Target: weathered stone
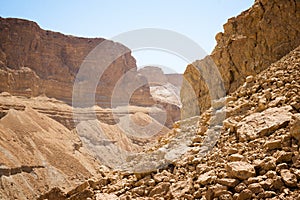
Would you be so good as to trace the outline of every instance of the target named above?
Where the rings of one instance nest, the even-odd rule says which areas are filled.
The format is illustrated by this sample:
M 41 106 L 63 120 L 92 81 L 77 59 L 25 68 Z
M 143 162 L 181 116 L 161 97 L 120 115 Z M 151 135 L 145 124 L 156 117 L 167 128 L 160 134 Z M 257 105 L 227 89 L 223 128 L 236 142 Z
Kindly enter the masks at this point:
M 198 182 L 202 185 L 204 186 L 210 184 L 214 181 L 216 180 L 215 172 L 214 171 L 211 171 L 207 172 L 203 174 L 201 174 L 198 178 L 197 182 Z
M 267 179 L 265 180 L 260 182 L 260 184 L 263 188 L 263 189 L 267 190 L 271 189 L 273 181 L 272 179 Z
M 289 106 L 284 106 L 286 107 L 276 108 L 270 108 L 260 113 L 254 113 L 246 117 L 240 122 L 238 123 L 237 128 L 237 134 L 240 141 L 243 141 L 252 140 L 256 138 L 268 135 L 280 128 L 286 126 L 291 119 L 291 113 L 289 112 L 292 108 Z
M 264 158 L 262 162 L 261 162 L 259 166 L 261 168 L 260 170 L 262 171 L 262 175 L 263 174 L 271 170 L 275 170 L 276 166 L 276 159 L 273 157 L 271 156 L 267 156 L 269 157 Z
M 228 154 L 234 154 L 238 153 L 238 149 L 236 148 L 231 148 L 228 150 Z
M 162 182 L 158 184 L 150 191 L 149 195 L 150 197 L 161 196 L 165 195 L 169 190 L 171 184 L 167 182 Z
M 279 151 L 277 152 L 276 152 L 275 156 L 277 160 L 275 161 L 278 163 L 287 162 L 291 162 L 292 160 L 293 153 L 291 152 Z
M 277 165 L 276 168 L 276 172 L 279 173 L 280 173 L 281 170 L 285 169 L 289 169 L 289 167 L 287 163 L 281 163 Z
M 217 180 L 216 182 L 222 185 L 233 188 L 240 182 L 236 179 L 227 178 L 223 178 L 221 179 L 217 179 Z
M 247 186 L 249 187 L 247 187 L 251 192 L 252 190 L 252 193 L 256 194 L 260 193 L 264 191 L 262 187 L 259 183 L 253 183 Z
M 278 190 L 283 189 L 281 188 L 285 185 L 284 184 L 281 177 L 279 176 L 277 176 L 272 179 L 272 183 L 271 187 Z
M 244 182 L 248 185 L 254 183 L 258 183 L 264 179 L 262 178 L 267 178 L 262 176 L 261 176 L 257 176 L 255 177 L 251 177 L 249 178 Z
M 295 114 L 294 116 L 293 114 L 293 119 L 294 119 L 290 129 L 290 132 L 293 137 L 298 140 L 298 143 L 300 143 L 300 114 Z
M 272 191 L 266 191 L 262 192 L 263 193 L 258 194 L 257 198 L 259 199 L 263 199 L 270 198 L 276 196 L 276 192 Z
M 280 171 L 280 174 L 284 182 L 287 187 L 296 187 L 297 185 L 297 179 L 296 175 L 290 172 L 290 170 L 286 169 L 284 169 Z
M 83 191 L 87 188 L 89 187 L 89 183 L 87 182 L 85 182 L 81 184 L 72 190 L 67 193 L 68 196 L 71 196 L 77 193 L 79 193 Z
M 254 77 L 252 76 L 247 76 L 246 79 L 246 83 L 252 83 L 254 79 Z
M 269 150 L 280 149 L 281 147 L 281 140 L 273 140 L 271 141 L 267 141 L 264 145 L 264 147 L 268 149 Z
M 205 196 L 207 199 L 211 199 L 216 198 L 223 194 L 228 194 L 228 188 L 225 186 L 219 184 L 215 184 L 217 185 L 211 186 L 209 187 L 207 191 Z
M 227 171 L 227 172 L 229 175 L 229 176 L 240 179 L 240 180 L 244 180 L 254 176 L 256 175 L 254 167 L 250 164 L 246 162 L 238 161 L 236 162 L 231 162 L 226 165 Z
M 66 195 L 64 193 L 60 188 L 55 187 L 53 188 L 48 192 L 44 194 L 37 198 L 37 200 L 51 199 L 60 200 L 64 200 L 66 199 Z
M 228 161 L 232 162 L 235 161 L 240 161 L 244 159 L 244 156 L 243 156 L 239 154 L 233 154 L 228 157 Z
M 96 200 L 118 200 L 121 199 L 117 196 L 113 194 L 102 193 L 98 193 L 94 196 L 96 196 Z
M 240 191 L 242 192 L 238 195 L 237 200 L 246 200 L 251 199 L 253 193 L 250 191 L 252 190 L 246 189 L 242 191 Z

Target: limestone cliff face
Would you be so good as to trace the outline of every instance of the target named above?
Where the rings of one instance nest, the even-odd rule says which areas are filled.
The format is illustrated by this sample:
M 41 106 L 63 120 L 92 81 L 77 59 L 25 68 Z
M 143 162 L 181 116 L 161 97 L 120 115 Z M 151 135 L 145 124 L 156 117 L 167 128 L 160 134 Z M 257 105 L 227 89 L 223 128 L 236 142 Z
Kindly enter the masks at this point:
M 157 105 L 162 108 L 166 111 L 166 115 L 165 126 L 172 128 L 174 123 L 179 120 L 180 120 L 181 114 L 180 110 L 181 106 L 180 97 L 179 99 L 180 94 L 180 90 L 182 81 L 182 74 L 165 74 L 161 68 L 151 66 L 147 66 L 138 70 L 139 73 L 147 78 L 147 80 L 150 86 L 150 91 L 153 98 Z
M 199 103 L 200 113 L 210 107 L 211 98 L 205 82 L 197 68 L 203 65 L 207 60 L 212 59 L 218 68 L 222 76 L 226 92 L 230 92 L 234 91 L 244 82 L 246 77 L 250 75 L 254 75 L 260 72 L 295 48 L 300 44 L 300 2 L 296 0 L 256 0 L 253 6 L 236 17 L 229 19 L 224 26 L 224 32 L 216 35 L 217 44 L 210 57 L 204 60 L 196 62 L 188 66 L 184 74 L 185 79 L 194 88 Z M 182 95 L 185 108 L 189 107 L 189 103 L 196 99 L 188 95 Z M 186 90 L 185 86 L 182 90 Z
M 100 43 L 104 41 L 111 43 L 112 48 L 127 48 L 120 44 L 100 38 L 84 38 L 68 36 L 55 32 L 42 30 L 35 22 L 20 19 L 8 18 L 0 18 L 0 74 L 1 80 L 0 91 L 6 91 L 17 95 L 36 96 L 42 94 L 70 103 L 72 98 L 73 83 L 80 66 L 86 56 Z M 114 61 L 104 73 L 99 82 L 102 82 L 98 86 L 96 94 L 96 99 L 99 105 L 103 107 L 109 107 L 111 94 L 117 81 L 128 71 L 132 70 L 136 72 L 136 65 L 135 60 L 130 54 L 130 49 L 125 54 Z M 152 103 L 149 87 L 145 86 L 140 90 L 136 90 L 130 103 L 142 105 L 148 105 Z

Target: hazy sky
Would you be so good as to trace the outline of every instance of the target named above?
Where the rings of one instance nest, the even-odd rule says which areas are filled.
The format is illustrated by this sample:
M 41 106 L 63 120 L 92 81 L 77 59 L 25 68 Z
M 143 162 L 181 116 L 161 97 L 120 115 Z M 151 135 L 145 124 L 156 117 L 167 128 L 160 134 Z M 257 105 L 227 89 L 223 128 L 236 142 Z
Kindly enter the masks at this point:
M 231 17 L 236 16 L 253 5 L 254 0 L 171 0 L 97 0 L 93 0 L 87 1 L 81 0 L 26 0 L 0 0 L 0 17 L 15 17 L 28 19 L 37 22 L 41 28 L 60 32 L 71 35 L 89 37 L 103 37 L 108 39 L 125 32 L 137 29 L 146 28 L 158 28 L 171 30 L 184 35 L 191 39 L 201 46 L 208 54 L 212 51 L 215 45 L 215 34 L 223 30 L 223 24 Z M 181 59 L 172 55 L 155 51 L 134 52 L 132 54 L 136 57 L 138 65 L 162 65 L 172 69 L 176 72 L 183 72 L 187 63 Z

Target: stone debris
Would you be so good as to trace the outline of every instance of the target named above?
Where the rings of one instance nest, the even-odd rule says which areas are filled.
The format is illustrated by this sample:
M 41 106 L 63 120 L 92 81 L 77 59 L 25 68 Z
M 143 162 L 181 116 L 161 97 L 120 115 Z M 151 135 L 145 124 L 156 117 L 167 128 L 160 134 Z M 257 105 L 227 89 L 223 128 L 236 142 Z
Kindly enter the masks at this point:
M 299 141 L 299 110 L 290 105 L 297 100 L 293 97 L 300 92 L 300 46 L 288 55 L 272 65 L 265 71 L 253 77 L 252 86 L 246 87 L 242 86 L 230 95 L 230 100 L 225 107 L 219 107 L 220 111 L 229 111 L 222 126 L 210 119 L 215 108 L 209 109 L 200 116 L 187 119 L 174 125 L 174 129 L 162 138 L 152 147 L 139 157 L 134 158 L 132 163 L 149 165 L 149 161 L 155 157 L 165 161 L 158 170 L 139 173 L 135 173 L 116 171 L 109 171 L 104 174 L 108 181 L 98 187 L 93 186 L 89 182 L 89 186 L 73 196 L 81 194 L 90 194 L 89 190 L 93 192 L 92 198 L 106 194 L 113 195 L 117 199 L 216 199 L 297 199 L 300 195 L 300 166 Z M 174 153 L 181 154 L 181 157 L 171 162 L 165 159 L 171 149 L 179 146 L 183 147 Z M 272 101 L 286 96 L 284 102 L 273 104 Z M 261 97 L 265 98 L 264 108 L 260 108 L 259 101 Z M 251 107 L 247 110 L 243 108 L 245 102 Z M 275 82 L 275 80 L 284 82 L 284 86 Z M 64 199 L 70 199 L 65 193 Z M 267 83 L 268 87 L 264 87 Z

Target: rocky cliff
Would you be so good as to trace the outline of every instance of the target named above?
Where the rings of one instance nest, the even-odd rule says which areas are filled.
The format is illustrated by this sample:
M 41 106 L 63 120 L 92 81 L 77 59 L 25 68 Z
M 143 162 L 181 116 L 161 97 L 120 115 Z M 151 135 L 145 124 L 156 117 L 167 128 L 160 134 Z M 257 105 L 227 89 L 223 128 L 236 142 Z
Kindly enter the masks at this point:
M 87 55 L 99 44 L 104 41 L 113 49 L 122 49 L 126 53 L 115 60 L 109 66 L 103 74 L 99 81 L 96 92 L 96 102 L 102 107 L 110 107 L 111 98 L 112 92 L 118 80 L 127 72 L 131 70 L 133 79 L 140 80 L 136 72 L 136 67 L 135 60 L 130 54 L 130 50 L 120 44 L 100 38 L 93 39 L 68 36 L 55 32 L 42 30 L 36 23 L 26 20 L 10 18 L 0 18 L 0 75 L 1 79 L 0 92 L 5 91 L 14 95 L 37 96 L 43 94 L 66 102 L 71 104 L 73 87 L 75 78 L 80 66 Z M 132 94 L 131 103 L 141 105 L 152 105 L 149 87 L 146 85 Z
M 148 66 L 145 67 L 138 70 L 138 72 L 146 78 L 150 86 L 150 92 L 154 100 L 158 106 L 163 108 L 166 112 L 166 120 L 165 125 L 170 128 L 174 127 L 173 126 L 174 122 L 180 120 L 181 114 L 180 110 L 181 106 L 180 97 L 180 90 L 182 82 L 182 78 L 183 78 L 182 74 L 165 74 L 161 68 L 158 67 Z
M 192 101 L 198 101 L 201 113 L 210 107 L 212 99 L 218 98 L 218 96 L 211 97 L 207 85 L 198 68 L 202 68 L 208 61 L 212 60 L 215 64 L 220 72 L 223 79 L 226 92 L 232 92 L 238 88 L 245 80 L 247 76 L 256 74 L 267 68 L 270 64 L 278 60 L 300 44 L 300 2 L 297 0 L 256 0 L 253 6 L 236 17 L 231 18 L 224 26 L 224 32 L 216 35 L 217 44 L 211 55 L 203 60 L 195 62 L 188 66 L 184 74 L 184 78 L 193 88 L 197 100 L 193 97 L 186 95 L 182 95 L 182 100 L 184 103 L 183 108 L 188 109 Z M 187 90 L 186 85 L 182 90 Z M 210 76 L 209 79 L 216 79 Z

